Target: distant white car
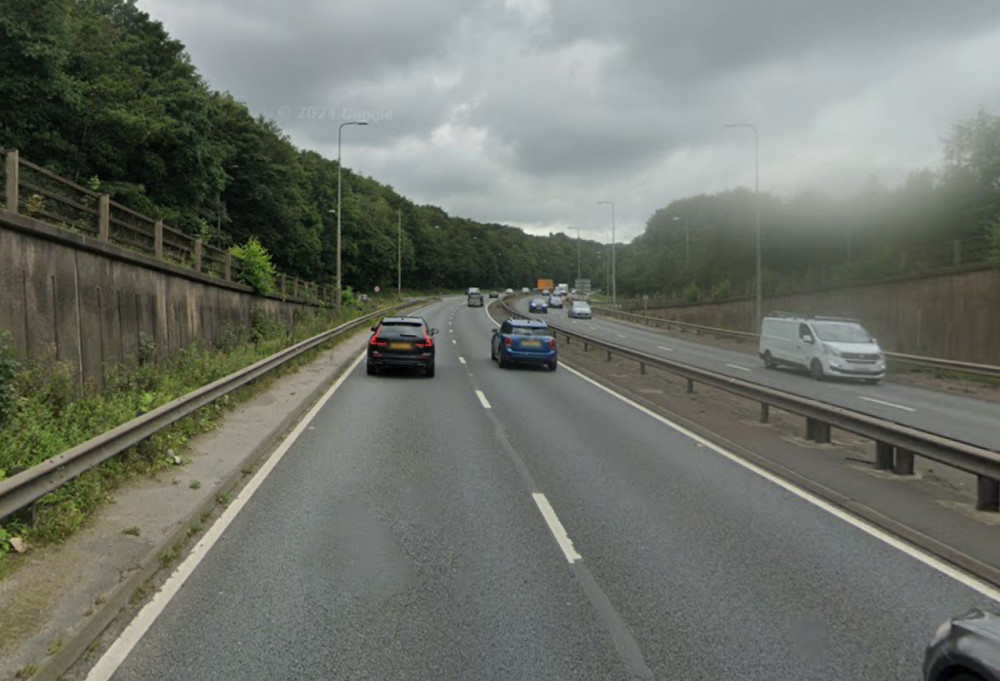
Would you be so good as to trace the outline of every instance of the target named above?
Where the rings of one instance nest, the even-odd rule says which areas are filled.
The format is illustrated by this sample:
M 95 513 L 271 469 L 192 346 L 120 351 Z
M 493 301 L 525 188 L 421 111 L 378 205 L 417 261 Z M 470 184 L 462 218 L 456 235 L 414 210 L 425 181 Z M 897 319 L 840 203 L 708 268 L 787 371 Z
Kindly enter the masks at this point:
M 525 293 L 530 293 L 530 289 L 527 287 L 522 287 L 521 292 L 527 294 Z
M 570 306 L 568 312 L 568 316 L 571 318 L 577 318 L 588 319 L 592 318 L 592 311 L 588 303 L 584 301 L 573 301 Z
M 508 288 L 505 290 L 505 294 L 511 294 L 513 293 L 513 289 L 512 288 Z
M 548 299 L 548 306 L 550 309 L 555 308 L 563 309 L 563 300 L 561 296 L 557 294 L 551 294 Z

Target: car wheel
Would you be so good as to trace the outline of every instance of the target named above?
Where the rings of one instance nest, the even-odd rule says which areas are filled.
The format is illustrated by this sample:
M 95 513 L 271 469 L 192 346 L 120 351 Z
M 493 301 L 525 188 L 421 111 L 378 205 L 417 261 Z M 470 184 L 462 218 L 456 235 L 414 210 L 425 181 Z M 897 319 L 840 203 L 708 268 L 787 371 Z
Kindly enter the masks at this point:
M 981 676 L 963 673 L 959 673 L 959 674 L 948 677 L 948 681 L 984 681 Z
M 366 363 L 366 371 L 367 375 L 371 376 L 377 374 L 377 371 L 374 365 L 370 363 Z
M 871 385 L 878 385 L 880 381 L 880 379 L 874 378 L 870 379 L 864 379 L 864 382 Z
M 510 362 L 505 358 L 502 350 L 498 352 L 498 364 L 501 369 L 507 368 L 510 366 Z
M 491 342 L 491 351 L 490 358 L 493 362 L 497 359 L 495 350 Z
M 822 381 L 825 376 L 821 362 L 817 359 L 813 359 L 810 365 L 810 374 L 815 380 Z
M 432 363 L 425 366 L 424 373 L 425 377 L 429 378 L 433 378 L 435 375 L 435 365 Z
M 548 367 L 549 371 L 556 371 L 558 364 L 556 360 L 552 360 L 554 361 L 549 362 Z
M 764 366 L 769 369 L 773 369 L 776 368 L 777 364 L 769 350 L 766 350 L 763 356 Z

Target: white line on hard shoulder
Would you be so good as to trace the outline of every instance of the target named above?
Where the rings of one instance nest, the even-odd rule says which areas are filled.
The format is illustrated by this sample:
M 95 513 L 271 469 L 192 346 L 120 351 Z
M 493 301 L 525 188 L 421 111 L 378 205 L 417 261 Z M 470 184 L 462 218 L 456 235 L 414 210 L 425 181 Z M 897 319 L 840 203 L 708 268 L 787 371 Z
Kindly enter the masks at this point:
M 462 364 L 466 364 L 466 361 L 464 357 L 459 357 L 459 362 Z
M 674 351 L 673 350 L 673 349 L 668 347 L 662 346 L 657 346 L 658 349 L 670 352 Z
M 626 338 L 626 336 L 622 334 L 616 333 L 615 335 L 620 338 Z
M 457 340 L 453 339 L 452 338 L 452 342 L 453 344 L 457 344 Z
M 639 404 L 625 396 L 562 363 L 563 367 L 569 372 L 711 450 L 854 527 L 992 600 L 1000 603 L 1000 590 L 954 567 L 917 547 L 910 544 L 851 514 L 757 465 L 746 460 L 707 439 Z
M 86 681 L 105 681 L 111 677 L 163 611 L 264 481 L 319 412 L 365 357 L 362 352 L 356 359 L 300 421 L 293 431 L 278 447 L 209 529 L 163 586 L 140 611 L 108 649 L 87 675 Z
M 582 556 L 576 551 L 573 544 L 561 522 L 544 494 L 540 493 L 533 493 L 532 495 L 538 507 L 550 530 L 564 554 L 568 562 L 571 564 L 578 560 L 582 560 Z
M 475 392 L 480 402 L 484 409 L 491 409 L 491 406 L 484 393 L 480 390 L 476 390 Z
M 725 366 L 743 371 L 748 372 L 753 371 L 749 368 L 729 363 L 726 363 Z
M 916 412 L 917 410 L 913 408 L 901 405 L 864 396 L 859 396 L 859 399 L 878 404 L 910 412 Z

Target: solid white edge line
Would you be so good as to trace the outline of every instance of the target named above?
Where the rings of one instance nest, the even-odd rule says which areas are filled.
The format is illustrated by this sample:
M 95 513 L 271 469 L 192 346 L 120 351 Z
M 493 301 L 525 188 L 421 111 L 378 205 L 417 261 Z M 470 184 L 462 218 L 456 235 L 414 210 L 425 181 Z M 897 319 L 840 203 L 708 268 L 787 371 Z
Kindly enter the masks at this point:
M 452 342 L 453 344 L 457 344 L 457 340 L 453 339 L 452 338 Z
M 641 405 L 574 369 L 563 362 L 562 366 L 571 373 L 711 450 L 845 522 L 988 598 L 1000 603 L 1000 590 L 873 525 L 861 519 L 751 462 L 746 460 L 703 437 Z
M 864 396 L 859 396 L 859 399 L 874 403 L 910 412 L 916 412 L 917 410 L 913 408 L 901 405 Z
M 674 349 L 663 346 L 657 346 L 658 349 L 670 352 L 674 351 L 672 350 Z
M 725 366 L 747 372 L 753 371 L 749 368 L 729 363 L 726 363 Z
M 550 530 L 567 560 L 571 564 L 578 560 L 582 560 L 582 556 L 575 550 L 573 543 L 544 494 L 540 493 L 533 493 L 532 495 L 538 507 Z
M 229 505 L 158 591 L 121 633 L 87 675 L 86 681 L 105 681 L 113 675 L 226 530 L 309 424 L 365 357 L 362 351 L 358 356 L 312 408 L 307 413 Z
M 462 364 L 466 364 L 466 361 L 464 357 L 459 357 L 459 362 Z
M 491 406 L 484 393 L 480 390 L 476 390 L 475 393 L 484 409 L 491 409 Z

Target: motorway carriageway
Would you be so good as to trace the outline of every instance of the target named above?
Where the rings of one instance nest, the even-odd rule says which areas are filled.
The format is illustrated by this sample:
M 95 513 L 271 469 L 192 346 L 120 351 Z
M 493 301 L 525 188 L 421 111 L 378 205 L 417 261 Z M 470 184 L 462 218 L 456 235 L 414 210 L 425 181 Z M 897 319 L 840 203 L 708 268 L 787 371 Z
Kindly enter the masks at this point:
M 842 407 L 991 449 L 1000 450 L 1000 404 L 949 393 L 893 383 L 891 373 L 878 386 L 840 378 L 815 381 L 806 372 L 788 368 L 768 370 L 758 356 L 680 339 L 675 336 L 599 317 L 592 319 L 571 319 L 563 312 L 530 315 L 605 341 L 726 375 Z M 514 308 L 527 316 L 528 300 L 517 300 Z
M 439 332 L 436 379 L 404 374 L 368 377 L 359 362 L 328 394 L 231 504 L 173 576 L 92 670 L 89 679 L 147 680 L 236 679 L 725 679 L 908 680 L 918 679 L 923 648 L 940 622 L 973 606 L 995 605 L 999 593 L 794 488 L 585 379 L 563 363 L 555 373 L 533 368 L 500 369 L 488 358 L 492 321 L 486 308 L 466 308 L 464 299 L 446 299 L 422 312 Z

